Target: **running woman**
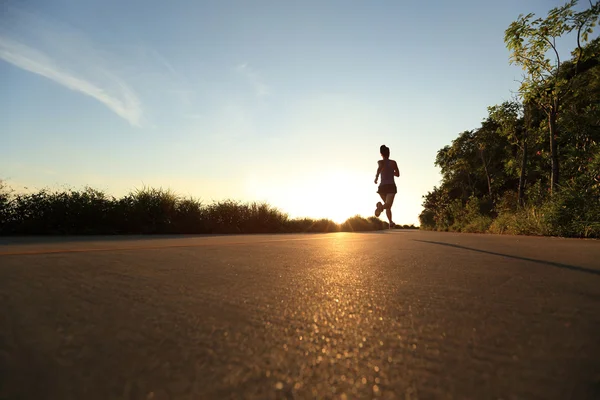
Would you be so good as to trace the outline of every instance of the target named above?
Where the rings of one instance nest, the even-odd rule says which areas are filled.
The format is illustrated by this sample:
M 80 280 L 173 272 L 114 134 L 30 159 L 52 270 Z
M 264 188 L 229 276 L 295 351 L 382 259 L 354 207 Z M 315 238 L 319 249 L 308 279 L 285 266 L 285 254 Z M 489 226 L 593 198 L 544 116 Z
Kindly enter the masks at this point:
M 378 188 L 378 193 L 383 201 L 376 204 L 375 216 L 379 217 L 385 208 L 387 217 L 389 222 L 390 228 L 394 228 L 395 224 L 392 220 L 392 212 L 391 210 L 395 196 L 397 192 L 397 188 L 395 182 L 394 177 L 399 177 L 399 170 L 396 161 L 389 159 L 390 155 L 390 150 L 387 146 L 383 145 L 380 148 L 380 153 L 383 159 L 378 161 L 378 167 L 374 183 L 378 183 L 379 176 L 381 173 L 381 182 Z

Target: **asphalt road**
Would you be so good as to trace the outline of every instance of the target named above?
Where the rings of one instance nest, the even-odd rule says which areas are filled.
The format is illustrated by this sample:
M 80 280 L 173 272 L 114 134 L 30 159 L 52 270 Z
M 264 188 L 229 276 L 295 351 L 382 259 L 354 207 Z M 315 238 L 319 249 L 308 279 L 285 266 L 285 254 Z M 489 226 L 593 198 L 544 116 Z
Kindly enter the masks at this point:
M 255 399 L 296 398 L 487 399 L 600 399 L 600 241 L 401 231 L 362 234 L 284 235 L 140 238 L 0 239 L 0 399 Z

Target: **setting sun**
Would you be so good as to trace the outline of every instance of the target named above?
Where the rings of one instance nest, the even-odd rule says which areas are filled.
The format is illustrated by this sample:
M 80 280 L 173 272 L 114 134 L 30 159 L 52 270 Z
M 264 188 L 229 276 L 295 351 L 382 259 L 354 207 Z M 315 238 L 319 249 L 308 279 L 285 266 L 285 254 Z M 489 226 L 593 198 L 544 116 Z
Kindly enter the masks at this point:
M 328 218 L 339 224 L 352 216 L 359 215 L 367 217 L 372 215 L 377 201 L 376 186 L 370 181 L 368 173 L 359 173 L 352 171 L 344 171 L 334 170 L 325 173 L 314 179 L 307 178 L 297 181 L 292 184 L 278 184 L 276 187 L 254 181 L 250 185 L 254 196 L 260 198 L 268 198 L 273 203 L 285 210 L 292 217 Z
M 315 182 L 313 187 L 308 186 L 305 195 L 298 197 L 298 204 L 294 204 L 294 209 L 302 210 L 307 216 L 328 218 L 338 223 L 344 222 L 348 218 L 358 214 L 368 214 L 367 210 L 375 207 L 368 207 L 375 203 L 374 188 L 371 188 L 371 194 L 365 187 L 363 177 L 359 176 L 353 176 L 352 174 L 338 171 L 327 174 L 321 177 Z M 310 192 L 316 194 L 311 196 Z

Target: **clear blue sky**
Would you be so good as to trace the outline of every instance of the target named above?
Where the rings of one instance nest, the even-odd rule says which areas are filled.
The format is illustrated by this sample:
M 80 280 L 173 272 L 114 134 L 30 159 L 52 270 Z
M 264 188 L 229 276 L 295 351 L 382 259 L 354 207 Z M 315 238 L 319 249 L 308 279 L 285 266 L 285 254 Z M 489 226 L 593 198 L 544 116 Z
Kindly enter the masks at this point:
M 84 1 L 76 0 L 3 1 L 0 12 L 0 174 L 14 189 L 90 185 L 118 196 L 143 185 L 167 188 L 208 201 L 221 199 L 266 200 L 294 216 L 332 217 L 338 219 L 356 214 L 370 215 L 378 198 L 373 181 L 381 143 L 388 145 L 402 172 L 395 208 L 396 223 L 417 223 L 423 195 L 441 179 L 433 163 L 437 151 L 464 130 L 476 128 L 486 113 L 486 107 L 510 99 L 522 72 L 510 65 L 503 39 L 505 29 L 521 13 L 533 12 L 544 17 L 549 9 L 564 2 L 547 0 L 460 1 L 194 1 Z

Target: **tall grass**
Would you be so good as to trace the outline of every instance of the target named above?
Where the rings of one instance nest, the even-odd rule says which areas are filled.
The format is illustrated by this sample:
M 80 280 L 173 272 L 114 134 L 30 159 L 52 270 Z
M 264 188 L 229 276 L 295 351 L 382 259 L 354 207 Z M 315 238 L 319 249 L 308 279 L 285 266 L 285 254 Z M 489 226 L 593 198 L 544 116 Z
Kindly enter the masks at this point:
M 531 201 L 521 207 L 515 202 L 501 199 L 493 212 L 476 208 L 472 199 L 464 206 L 457 202 L 453 203 L 447 208 L 437 224 L 434 218 L 430 218 L 431 223 L 422 225 L 422 229 L 429 229 L 443 231 L 521 235 L 552 236 L 590 238 L 600 238 L 600 198 L 591 190 L 586 191 L 578 187 L 564 185 L 559 192 L 553 196 L 543 200 Z
M 340 225 L 328 219 L 292 219 L 284 212 L 266 203 L 244 203 L 232 200 L 227 200 L 206 204 L 194 198 L 182 197 L 169 190 L 150 188 L 135 190 L 120 198 L 112 197 L 101 191 L 87 187 L 82 190 L 67 189 L 60 191 L 40 190 L 34 193 L 16 194 L 0 180 L 0 235 L 94 234 L 187 234 L 242 233 L 354 232 L 387 229 L 388 224 L 375 217 L 365 218 L 356 215 Z
M 548 206 L 543 206 L 526 206 L 515 211 L 508 211 L 502 212 L 494 219 L 489 228 L 489 233 L 519 235 L 526 235 L 547 236 L 552 234 L 552 226 L 547 222 L 546 213 Z

